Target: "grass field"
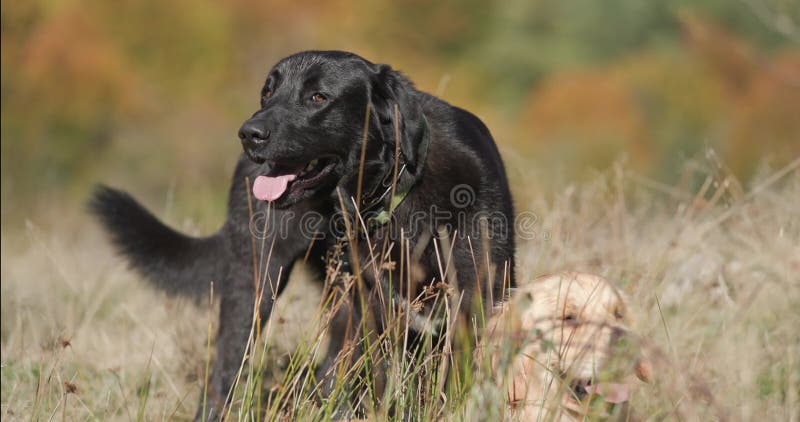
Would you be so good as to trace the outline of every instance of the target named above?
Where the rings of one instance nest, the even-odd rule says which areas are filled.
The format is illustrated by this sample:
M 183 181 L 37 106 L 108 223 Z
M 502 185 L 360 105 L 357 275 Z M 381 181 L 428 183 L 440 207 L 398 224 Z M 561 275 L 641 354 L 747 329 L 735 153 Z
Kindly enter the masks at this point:
M 687 165 L 682 182 L 668 186 L 637 176 L 620 165 L 581 183 L 561 185 L 549 193 L 536 191 L 530 174 L 515 175 L 518 210 L 532 211 L 538 217 L 518 246 L 518 276 L 520 282 L 540 274 L 566 269 L 598 273 L 614 281 L 631 297 L 637 318 L 636 332 L 661 356 L 654 364 L 655 381 L 638 389 L 631 402 L 639 418 L 654 420 L 799 420 L 800 406 L 800 159 L 782 169 L 765 169 L 752 183 L 742 186 L 711 158 Z M 217 314 L 209 306 L 167 297 L 148 288 L 113 255 L 98 228 L 78 211 L 32 219 L 24 228 L 4 226 L 2 239 L 2 420 L 148 420 L 191 419 L 197 405 L 206 370 L 209 334 Z M 262 376 L 241 380 L 229 417 L 235 421 L 267 417 L 282 420 L 323 418 L 331 410 L 302 401 L 302 394 L 289 395 L 288 381 L 302 378 L 299 369 L 317 355 L 319 313 L 309 312 L 320 304 L 321 288 L 309 282 L 302 271 L 295 272 L 260 343 L 266 365 Z M 445 389 L 446 399 L 416 403 L 414 391 L 400 377 L 388 390 L 394 406 L 407 406 L 420 420 L 444 415 L 445 419 L 488 420 L 493 409 L 502 409 L 502 395 L 476 375 Z M 370 416 L 383 421 L 389 411 L 377 409 Z M 261 361 L 252 358 L 244 372 L 255 371 Z M 260 398 L 255 389 L 271 391 L 273 399 Z M 420 386 L 421 396 L 437 394 Z M 191 224 L 176 225 L 192 232 Z

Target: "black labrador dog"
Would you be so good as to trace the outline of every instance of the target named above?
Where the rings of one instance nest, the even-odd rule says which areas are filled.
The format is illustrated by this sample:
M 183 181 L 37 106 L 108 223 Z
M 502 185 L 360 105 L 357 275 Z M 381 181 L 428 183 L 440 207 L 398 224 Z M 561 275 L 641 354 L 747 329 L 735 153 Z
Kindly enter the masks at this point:
M 358 342 L 361 318 L 371 318 L 371 330 L 378 333 L 387 328 L 387 305 L 400 307 L 392 315 L 410 314 L 409 331 L 441 335 L 442 323 L 426 306 L 409 306 L 409 301 L 443 281 L 457 291 L 460 315 L 475 318 L 479 308 L 467 304 L 501 300 L 514 281 L 513 209 L 504 166 L 489 130 L 475 115 L 415 89 L 411 82 L 388 65 L 374 64 L 354 54 L 336 51 L 306 51 L 287 57 L 272 67 L 260 94 L 260 107 L 241 127 L 239 135 L 244 151 L 235 169 L 230 190 L 227 221 L 215 235 L 199 238 L 186 236 L 167 227 L 125 192 L 100 186 L 89 205 L 109 233 L 116 248 L 150 282 L 169 293 L 207 297 L 211 280 L 215 283 L 221 301 L 217 351 L 210 382 L 206 417 L 219 417 L 246 350 L 256 309 L 262 320 L 269 318 L 275 296 L 279 295 L 296 260 L 306 258 L 321 279 L 332 266 L 355 276 L 359 283 L 350 283 L 345 295 L 367 295 L 367 306 L 341 306 L 331 320 L 329 352 L 317 372 L 325 396 L 333 383 L 331 367 L 350 339 Z M 269 259 L 257 264 L 254 249 L 263 244 L 269 248 Z M 256 295 L 258 279 L 268 294 Z M 394 265 L 376 265 L 375 256 Z

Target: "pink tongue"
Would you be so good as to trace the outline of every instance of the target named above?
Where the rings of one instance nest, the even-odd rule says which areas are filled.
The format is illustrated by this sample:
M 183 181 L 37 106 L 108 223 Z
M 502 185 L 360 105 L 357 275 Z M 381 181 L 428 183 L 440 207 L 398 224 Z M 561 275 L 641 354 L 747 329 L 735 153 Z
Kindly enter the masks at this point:
M 601 396 L 605 402 L 610 403 L 617 404 L 625 402 L 629 400 L 630 392 L 630 385 L 619 383 L 600 383 L 598 384 L 589 386 L 585 389 L 590 392 Z
M 258 176 L 253 183 L 253 193 L 256 198 L 263 201 L 273 201 L 279 198 L 286 190 L 288 183 L 296 178 L 296 174 L 288 174 L 275 177 Z

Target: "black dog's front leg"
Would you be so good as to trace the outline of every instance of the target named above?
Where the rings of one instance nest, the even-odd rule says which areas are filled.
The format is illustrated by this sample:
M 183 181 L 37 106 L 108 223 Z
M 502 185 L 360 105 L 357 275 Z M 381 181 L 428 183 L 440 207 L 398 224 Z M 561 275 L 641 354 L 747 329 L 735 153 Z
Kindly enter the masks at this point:
M 204 390 L 195 420 L 218 420 L 222 418 L 222 412 L 229 399 L 230 391 L 243 364 L 251 335 L 254 331 L 254 306 L 256 298 L 252 270 L 240 267 L 237 271 L 233 271 L 228 280 L 229 284 L 223 292 L 220 304 L 220 315 L 218 335 L 216 341 L 217 352 L 209 383 Z M 262 327 L 270 316 L 275 300 L 285 286 L 293 261 L 289 260 L 282 265 L 270 263 L 271 270 L 274 268 L 276 282 L 266 284 L 261 300 L 260 317 Z M 279 282 L 277 272 L 281 266 Z
M 323 398 L 332 401 L 334 419 L 349 419 L 355 417 L 355 409 L 353 405 L 354 395 L 359 389 L 357 385 L 354 365 L 362 354 L 360 340 L 362 336 L 361 311 L 348 291 L 334 300 L 333 314 L 329 323 L 328 332 L 328 348 L 326 356 L 315 371 L 315 377 L 319 386 L 320 393 Z
M 254 310 L 256 298 L 254 276 L 251 251 L 246 258 L 238 261 L 232 266 L 221 295 L 219 327 L 216 342 L 216 356 L 208 385 L 204 386 L 195 420 L 218 420 L 222 418 L 225 405 L 229 402 L 230 391 L 243 364 L 251 335 L 254 331 Z M 276 245 L 269 259 L 265 256 L 263 266 L 268 266 L 266 275 L 262 270 L 260 285 L 263 290 L 260 300 L 260 321 L 264 327 L 271 314 L 275 300 L 284 289 L 296 257 L 291 248 L 285 247 L 279 249 Z
M 345 350 L 351 347 L 357 336 L 356 330 L 360 330 L 359 321 L 349 299 L 335 305 L 328 327 L 328 344 L 326 356 L 320 363 L 315 372 L 321 395 L 325 398 L 329 398 L 334 391 L 337 372 L 340 364 L 347 365 L 354 359 L 345 359 L 342 352 L 346 351 L 354 353 L 353 349 Z
M 250 294 L 246 295 L 246 291 L 238 291 L 234 289 L 225 291 L 220 302 L 220 316 L 218 334 L 216 341 L 216 357 L 214 361 L 209 383 L 203 387 L 197 414 L 194 420 L 218 420 L 222 418 L 222 412 L 229 399 L 229 393 L 244 357 L 252 325 L 254 293 L 251 285 Z

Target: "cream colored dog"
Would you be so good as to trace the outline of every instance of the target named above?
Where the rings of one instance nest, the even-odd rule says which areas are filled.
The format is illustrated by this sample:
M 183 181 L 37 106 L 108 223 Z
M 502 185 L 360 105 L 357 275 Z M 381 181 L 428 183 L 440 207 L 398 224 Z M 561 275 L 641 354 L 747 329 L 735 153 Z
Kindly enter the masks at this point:
M 480 353 L 486 353 L 494 375 L 507 391 L 510 417 L 524 421 L 547 420 L 581 420 L 585 417 L 596 418 L 627 412 L 627 406 L 616 406 L 627 401 L 630 394 L 634 374 L 645 381 L 650 375 L 650 366 L 640 358 L 636 339 L 630 334 L 630 312 L 625 298 L 611 283 L 599 276 L 573 272 L 566 272 L 538 278 L 520 286 L 513 291 L 511 298 L 490 320 Z

